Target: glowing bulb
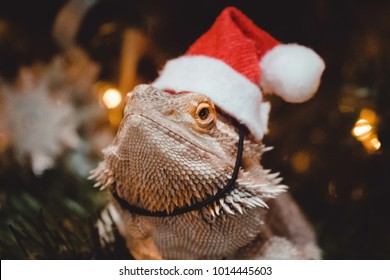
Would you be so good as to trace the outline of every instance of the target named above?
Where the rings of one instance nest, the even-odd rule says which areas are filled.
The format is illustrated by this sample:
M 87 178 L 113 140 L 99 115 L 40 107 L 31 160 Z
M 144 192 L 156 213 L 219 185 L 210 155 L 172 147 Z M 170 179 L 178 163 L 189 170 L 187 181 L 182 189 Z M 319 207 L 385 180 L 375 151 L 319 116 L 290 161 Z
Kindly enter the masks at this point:
M 310 154 L 305 151 L 301 151 L 294 154 L 291 159 L 291 164 L 296 173 L 302 173 L 306 172 L 309 168 L 310 166 Z
M 116 89 L 114 88 L 108 88 L 104 93 L 102 98 L 103 102 L 108 109 L 112 109 L 116 107 L 121 103 L 122 99 L 121 93 Z
M 355 137 L 363 137 L 371 132 L 373 128 L 366 120 L 362 119 L 361 119 L 357 121 L 354 127 L 352 132 Z
M 370 140 L 371 147 L 375 150 L 379 150 L 381 146 L 381 143 L 378 138 L 375 137 Z
M 376 113 L 372 110 L 368 109 L 364 109 L 360 112 L 360 116 L 352 130 L 352 134 L 363 144 L 368 153 L 373 153 L 377 151 L 381 148 L 381 144 L 376 133 L 376 124 L 378 120 Z
M 370 109 L 362 109 L 362 111 L 360 113 L 360 119 L 366 120 L 368 122 L 372 124 L 375 124 L 377 121 L 377 117 L 376 112 Z

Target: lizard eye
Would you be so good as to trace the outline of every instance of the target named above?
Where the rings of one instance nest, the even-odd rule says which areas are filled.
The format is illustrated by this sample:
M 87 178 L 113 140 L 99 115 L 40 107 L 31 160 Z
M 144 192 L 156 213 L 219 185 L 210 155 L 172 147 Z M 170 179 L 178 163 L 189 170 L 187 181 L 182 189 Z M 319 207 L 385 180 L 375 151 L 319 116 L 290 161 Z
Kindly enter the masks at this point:
M 201 109 L 198 114 L 200 119 L 202 120 L 206 120 L 209 116 L 210 113 L 208 108 L 205 107 Z
M 210 128 L 210 125 L 214 124 L 214 121 L 216 117 L 216 113 L 214 108 L 211 104 L 205 102 L 198 104 L 198 105 L 196 109 L 195 118 L 198 125 L 202 128 Z

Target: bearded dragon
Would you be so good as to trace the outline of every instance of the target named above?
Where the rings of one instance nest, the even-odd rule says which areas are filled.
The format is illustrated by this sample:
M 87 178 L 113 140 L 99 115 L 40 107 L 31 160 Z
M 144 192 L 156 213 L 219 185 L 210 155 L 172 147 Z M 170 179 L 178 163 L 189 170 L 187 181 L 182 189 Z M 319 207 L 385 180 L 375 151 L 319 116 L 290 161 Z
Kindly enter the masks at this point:
M 91 177 L 97 180 L 96 186 L 110 191 L 112 199 L 109 209 L 133 256 L 140 259 L 320 259 L 320 253 L 313 230 L 298 207 L 289 194 L 278 173 L 272 173 L 261 166 L 260 161 L 262 154 L 270 149 L 248 133 L 244 133 L 241 160 L 237 161 L 238 145 L 240 138 L 240 125 L 222 111 L 206 96 L 196 92 L 172 94 L 148 85 L 139 85 L 128 95 L 123 119 L 113 143 L 104 149 L 104 159 L 92 173 Z M 234 173 L 238 161 L 237 177 L 228 192 L 213 200 L 224 189 Z M 175 215 L 175 209 L 185 209 L 201 203 L 200 208 Z M 167 213 L 155 217 L 147 213 Z M 144 211 L 145 215 L 133 209 Z

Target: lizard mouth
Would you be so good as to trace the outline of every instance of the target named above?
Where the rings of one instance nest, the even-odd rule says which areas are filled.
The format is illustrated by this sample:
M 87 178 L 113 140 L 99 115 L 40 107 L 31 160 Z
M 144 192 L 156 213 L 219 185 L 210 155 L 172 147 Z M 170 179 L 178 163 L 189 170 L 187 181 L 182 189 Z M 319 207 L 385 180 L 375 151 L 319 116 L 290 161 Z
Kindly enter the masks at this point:
M 238 143 L 236 160 L 234 165 L 234 169 L 230 179 L 226 183 L 223 187 L 218 190 L 217 192 L 201 201 L 199 201 L 193 204 L 182 206 L 184 207 L 176 208 L 170 211 L 165 210 L 157 211 L 151 211 L 147 209 L 139 207 L 130 203 L 126 200 L 120 197 L 116 190 L 116 186 L 114 183 L 111 189 L 111 192 L 115 200 L 118 202 L 122 209 L 124 209 L 132 213 L 144 216 L 163 217 L 174 216 L 184 214 L 192 211 L 199 210 L 214 203 L 218 201 L 235 188 L 236 182 L 241 164 L 243 150 L 244 148 L 244 129 L 242 125 L 239 125 L 239 139 Z M 156 122 L 147 117 L 143 116 L 145 118 L 155 123 Z M 158 122 L 157 124 L 161 126 Z M 194 146 L 198 147 L 197 145 Z
M 189 144 L 195 148 L 196 148 L 205 152 L 213 155 L 217 157 L 218 158 L 222 158 L 221 154 L 218 153 L 214 150 L 210 148 L 203 146 L 202 146 L 188 138 L 183 136 L 178 133 L 173 129 L 147 116 L 140 114 L 135 114 L 133 113 L 128 115 L 129 117 L 132 116 L 137 116 L 166 130 L 171 133 L 170 137 L 172 137 L 181 142 L 184 142 Z

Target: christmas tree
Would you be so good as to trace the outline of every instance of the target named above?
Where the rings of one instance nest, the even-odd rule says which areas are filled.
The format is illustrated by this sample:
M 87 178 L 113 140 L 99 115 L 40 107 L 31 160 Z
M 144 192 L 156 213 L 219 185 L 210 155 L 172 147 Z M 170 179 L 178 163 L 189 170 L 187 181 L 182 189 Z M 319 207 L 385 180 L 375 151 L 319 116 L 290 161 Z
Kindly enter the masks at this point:
M 0 258 L 5 259 L 114 259 L 131 258 L 122 239 L 108 217 L 102 218 L 101 214 L 108 200 L 105 193 L 93 188 L 94 182 L 87 180 L 88 173 L 101 160 L 101 149 L 111 141 L 121 120 L 125 94 L 137 84 L 152 82 L 166 60 L 179 55 L 208 28 L 223 8 L 233 4 L 282 42 L 299 42 L 316 50 L 325 59 L 326 69 L 319 92 L 312 101 L 299 105 L 284 102 L 276 97 L 271 97 L 270 133 L 264 138 L 265 144 L 275 147 L 261 159 L 264 166 L 281 172 L 287 185 L 316 230 L 320 246 L 326 259 L 390 259 L 390 227 L 388 198 L 390 194 L 389 156 L 390 84 L 387 74 L 390 63 L 389 19 L 390 7 L 387 1 L 303 1 L 297 2 L 219 1 L 124 1 L 86 0 L 82 1 L 14 1 L 0 4 Z

